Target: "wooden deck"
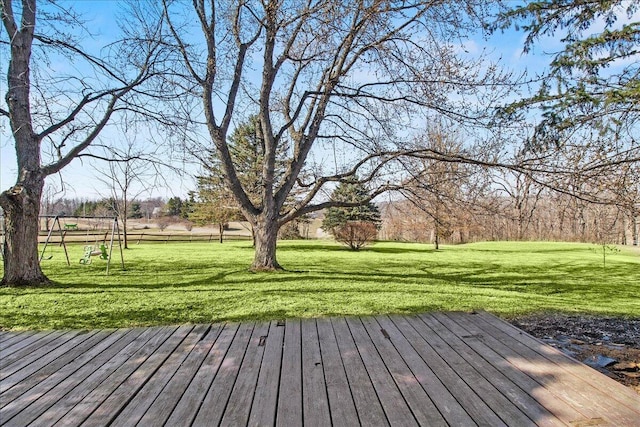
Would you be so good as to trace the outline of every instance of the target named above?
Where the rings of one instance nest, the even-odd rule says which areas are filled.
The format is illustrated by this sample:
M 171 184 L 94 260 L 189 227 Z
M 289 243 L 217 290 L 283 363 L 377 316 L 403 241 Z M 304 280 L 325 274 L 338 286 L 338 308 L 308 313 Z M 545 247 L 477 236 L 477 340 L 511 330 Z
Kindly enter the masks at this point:
M 101 426 L 108 425 L 181 426 L 185 425 L 370 426 L 468 426 L 591 425 L 640 426 L 640 396 L 598 372 L 579 363 L 490 314 L 436 313 L 417 316 L 389 316 L 179 326 L 96 331 L 0 332 L 0 424 L 10 426 Z

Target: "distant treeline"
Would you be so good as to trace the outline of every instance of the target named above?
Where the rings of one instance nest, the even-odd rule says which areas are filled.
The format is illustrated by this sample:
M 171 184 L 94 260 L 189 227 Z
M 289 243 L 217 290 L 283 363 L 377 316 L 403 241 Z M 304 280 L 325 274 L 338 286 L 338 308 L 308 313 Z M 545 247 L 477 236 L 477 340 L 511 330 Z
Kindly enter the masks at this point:
M 498 241 L 502 240 L 515 241 L 562 241 L 632 245 L 639 245 L 640 218 L 638 214 L 618 206 L 588 203 L 563 194 L 542 192 L 538 194 L 531 194 L 524 198 L 496 197 L 477 199 L 473 205 L 448 203 L 445 210 L 441 209 L 437 219 L 429 215 L 406 200 L 397 201 L 383 205 L 383 223 L 380 238 L 388 240 L 427 242 L 434 242 L 436 230 L 442 243 L 464 243 L 478 241 Z

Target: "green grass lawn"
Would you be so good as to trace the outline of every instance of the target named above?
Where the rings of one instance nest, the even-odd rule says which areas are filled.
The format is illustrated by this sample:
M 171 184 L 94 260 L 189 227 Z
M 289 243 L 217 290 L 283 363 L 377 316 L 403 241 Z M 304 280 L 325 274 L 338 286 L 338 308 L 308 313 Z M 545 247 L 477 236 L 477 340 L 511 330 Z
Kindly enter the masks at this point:
M 288 271 L 276 273 L 252 273 L 247 270 L 254 252 L 248 242 L 152 244 L 137 246 L 125 251 L 126 272 L 120 270 L 115 250 L 111 274 L 105 277 L 105 262 L 96 258 L 90 266 L 79 265 L 83 246 L 69 246 L 72 266 L 66 266 L 61 248 L 54 248 L 53 258 L 42 262 L 45 272 L 57 285 L 46 288 L 0 288 L 0 329 L 96 328 L 285 318 L 392 313 L 416 313 L 434 310 L 459 310 L 482 309 L 507 317 L 539 311 L 575 312 L 640 317 L 640 252 L 627 249 L 608 254 L 603 268 L 602 249 L 594 245 L 562 243 L 516 243 L 496 242 L 449 246 L 435 252 L 430 244 L 380 243 L 359 252 L 352 252 L 328 241 L 289 241 L 278 244 L 278 260 Z

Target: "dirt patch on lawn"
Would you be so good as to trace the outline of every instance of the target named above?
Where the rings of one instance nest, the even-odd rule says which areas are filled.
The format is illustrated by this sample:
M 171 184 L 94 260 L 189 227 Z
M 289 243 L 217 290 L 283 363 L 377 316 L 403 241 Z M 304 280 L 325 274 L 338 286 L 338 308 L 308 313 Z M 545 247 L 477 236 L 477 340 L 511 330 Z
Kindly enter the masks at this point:
M 626 319 L 581 315 L 545 314 L 539 314 L 515 318 L 509 320 L 512 324 L 576 359 L 587 364 L 623 384 L 631 388 L 640 394 L 640 319 Z

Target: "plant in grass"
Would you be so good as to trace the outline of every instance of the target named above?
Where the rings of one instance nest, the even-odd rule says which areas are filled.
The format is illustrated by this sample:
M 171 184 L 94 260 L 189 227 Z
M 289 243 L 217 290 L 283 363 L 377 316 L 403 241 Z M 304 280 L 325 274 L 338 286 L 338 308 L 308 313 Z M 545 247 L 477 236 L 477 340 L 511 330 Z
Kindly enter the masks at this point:
M 332 234 L 337 241 L 348 246 L 353 250 L 357 250 L 374 241 L 381 222 L 381 217 L 379 209 L 370 199 L 370 194 L 364 185 L 356 180 L 340 183 L 331 196 L 332 202 L 358 205 L 350 207 L 332 207 L 327 210 L 322 225 L 323 229 Z
M 189 215 L 189 219 L 195 223 L 200 225 L 209 224 L 217 224 L 219 232 L 219 242 L 223 244 L 224 232 L 225 228 L 230 221 L 240 219 L 242 216 L 240 211 L 235 204 L 221 177 L 216 177 L 212 175 L 197 176 L 198 184 L 198 188 L 196 201 L 193 206 L 193 210 Z

